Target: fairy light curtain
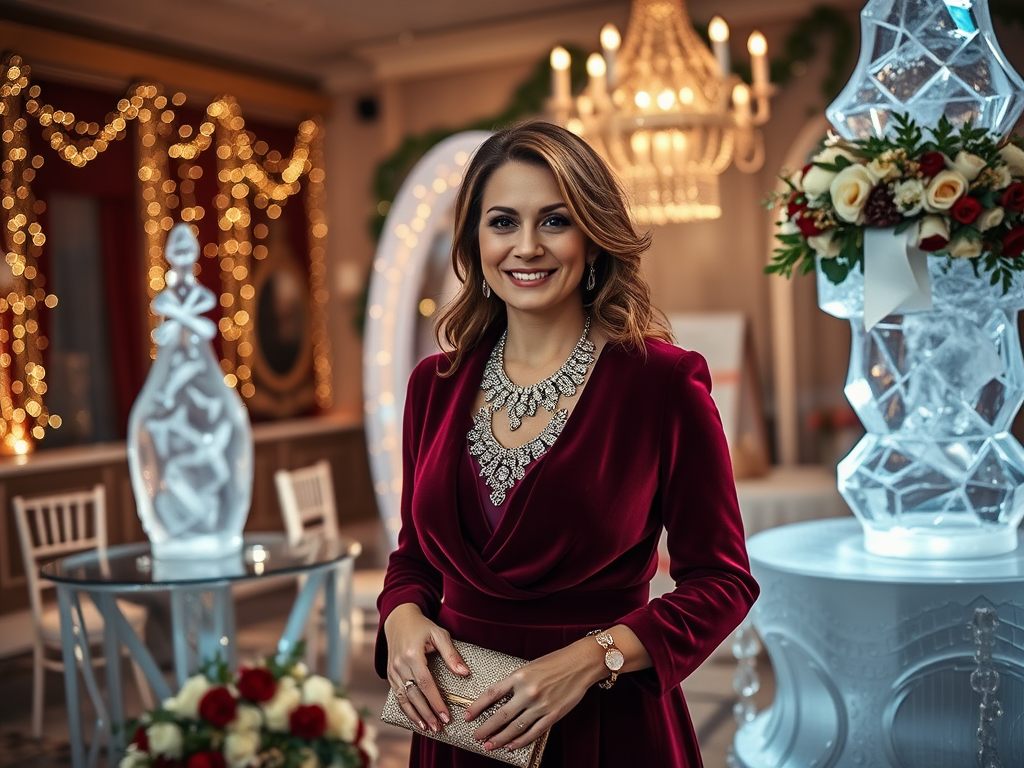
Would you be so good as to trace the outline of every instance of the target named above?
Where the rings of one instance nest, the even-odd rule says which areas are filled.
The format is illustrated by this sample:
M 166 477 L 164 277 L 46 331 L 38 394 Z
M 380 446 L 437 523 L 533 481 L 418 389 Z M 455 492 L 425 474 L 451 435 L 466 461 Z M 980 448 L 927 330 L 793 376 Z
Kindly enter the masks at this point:
M 228 95 L 214 101 L 202 112 L 187 110 L 184 94 L 165 95 L 158 84 L 134 85 L 102 123 L 77 118 L 73 111 L 48 102 L 41 86 L 32 84 L 30 67 L 16 55 L 8 55 L 0 69 L 0 128 L 4 140 L 0 181 L 0 219 L 9 273 L 0 300 L 0 451 L 25 452 L 61 421 L 46 410 L 45 309 L 57 306 L 59 297 L 47 291 L 44 268 L 46 261 L 45 203 L 37 198 L 33 184 L 45 162 L 83 169 L 123 138 L 137 137 L 136 179 L 142 223 L 144 277 L 149 299 L 162 289 L 165 269 L 162 253 L 166 233 L 178 219 L 192 224 L 206 247 L 198 278 L 220 294 L 219 350 L 225 378 L 259 414 L 267 394 L 253 363 L 260 353 L 254 333 L 257 299 L 253 276 L 268 253 L 267 239 L 275 225 L 286 224 L 295 252 L 307 259 L 312 391 L 309 396 L 316 407 L 328 408 L 332 400 L 330 351 L 326 328 L 324 177 L 322 150 L 323 128 L 318 118 L 304 121 L 284 145 L 269 127 L 249 130 L 238 104 Z M 134 238 L 137 232 L 128 220 L 122 226 Z M 149 316 L 150 331 L 158 318 Z

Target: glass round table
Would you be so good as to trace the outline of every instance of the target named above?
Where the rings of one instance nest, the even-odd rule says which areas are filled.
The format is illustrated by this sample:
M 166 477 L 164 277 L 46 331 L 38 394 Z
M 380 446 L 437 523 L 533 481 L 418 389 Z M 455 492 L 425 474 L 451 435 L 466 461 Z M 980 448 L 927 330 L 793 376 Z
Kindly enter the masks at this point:
M 83 742 L 77 675 L 64 673 L 73 768 L 95 765 L 101 741 L 110 744 L 113 765 L 123 748 L 124 736 L 117 727 L 124 719 L 119 660 L 123 649 L 145 677 L 159 702 L 174 695 L 148 648 L 131 627 L 118 604 L 117 596 L 159 592 L 170 596 L 175 675 L 179 687 L 207 661 L 220 656 L 233 668 L 237 663 L 232 585 L 265 579 L 295 576 L 301 584 L 275 652 L 280 659 L 293 654 L 315 609 L 322 611 L 327 647 L 326 676 L 340 685 L 349 649 L 352 571 L 361 544 L 349 538 L 308 537 L 290 544 L 281 533 L 245 534 L 241 551 L 222 559 L 164 560 L 153 557 L 148 543 L 129 544 L 81 552 L 42 565 L 40 575 L 55 584 L 60 612 L 61 636 L 65 670 L 78 666 L 96 713 L 96 731 L 87 756 Z M 93 602 L 103 620 L 103 651 L 106 661 L 106 693 L 104 697 L 94 677 L 82 595 Z

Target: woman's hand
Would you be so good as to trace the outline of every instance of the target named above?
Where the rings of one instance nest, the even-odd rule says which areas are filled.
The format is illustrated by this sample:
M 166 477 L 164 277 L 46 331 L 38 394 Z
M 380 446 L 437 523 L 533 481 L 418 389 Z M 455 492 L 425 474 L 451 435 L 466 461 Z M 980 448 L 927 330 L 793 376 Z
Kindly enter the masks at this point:
M 424 616 L 416 604 L 407 603 L 396 607 L 385 621 L 384 630 L 388 645 L 387 677 L 403 713 L 423 730 L 429 728 L 435 732 L 440 730 L 439 720 L 444 723 L 450 722 L 450 713 L 427 666 L 426 654 L 438 651 L 448 668 L 458 675 L 466 675 L 470 672 L 453 645 L 449 633 Z
M 534 660 L 489 688 L 466 710 L 466 721 L 473 720 L 494 703 L 510 693 L 513 697 L 477 728 L 473 735 L 488 751 L 503 747 L 514 749 L 529 744 L 564 716 L 579 702 L 590 687 L 607 676 L 603 661 L 603 649 L 591 638 L 585 638 L 564 648 Z

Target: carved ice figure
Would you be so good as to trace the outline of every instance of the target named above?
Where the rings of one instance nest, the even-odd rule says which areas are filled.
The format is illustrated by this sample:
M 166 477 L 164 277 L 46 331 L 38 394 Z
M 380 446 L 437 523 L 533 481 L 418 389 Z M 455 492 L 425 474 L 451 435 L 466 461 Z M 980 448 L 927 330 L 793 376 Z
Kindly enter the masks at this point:
M 1002 136 L 1010 131 L 1024 108 L 1024 83 L 1003 55 L 993 31 L 987 0 L 870 0 L 861 13 L 862 41 L 859 62 L 846 87 L 826 111 L 829 121 L 845 139 L 884 135 L 892 131 L 891 114 L 908 112 L 920 125 L 935 126 L 943 115 L 958 126 L 968 122 Z
M 195 280 L 192 269 L 199 256 L 199 246 L 188 225 L 178 224 L 171 230 L 164 253 L 172 268 L 167 274 L 167 288 L 154 299 L 152 309 L 166 318 L 153 334 L 159 350 L 145 384 L 132 409 L 129 421 L 128 451 L 130 472 L 140 518 L 157 558 L 211 558 L 239 551 L 242 542 L 241 535 L 250 506 L 253 476 L 253 442 L 247 411 L 236 391 L 224 383 L 222 372 L 209 343 L 216 333 L 216 325 L 202 314 L 217 306 L 214 294 Z

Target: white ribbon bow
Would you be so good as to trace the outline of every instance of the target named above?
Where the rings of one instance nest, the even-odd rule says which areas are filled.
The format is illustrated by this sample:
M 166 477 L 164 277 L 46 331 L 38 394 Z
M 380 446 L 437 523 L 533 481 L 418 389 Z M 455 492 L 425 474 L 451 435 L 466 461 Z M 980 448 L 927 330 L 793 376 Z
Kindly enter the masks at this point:
M 164 322 L 155 330 L 153 335 L 157 345 L 162 346 L 172 342 L 183 328 L 187 328 L 208 341 L 216 335 L 217 327 L 215 323 L 201 314 L 216 306 L 216 300 L 212 292 L 200 285 L 192 288 L 182 302 L 173 290 L 166 290 L 157 295 L 152 304 L 153 310 L 165 317 Z
M 885 317 L 898 311 L 914 311 L 931 309 L 932 303 L 930 280 L 927 264 L 928 254 L 917 248 L 917 225 L 896 234 L 894 228 L 878 229 L 868 228 L 864 230 L 864 327 L 868 332 Z

